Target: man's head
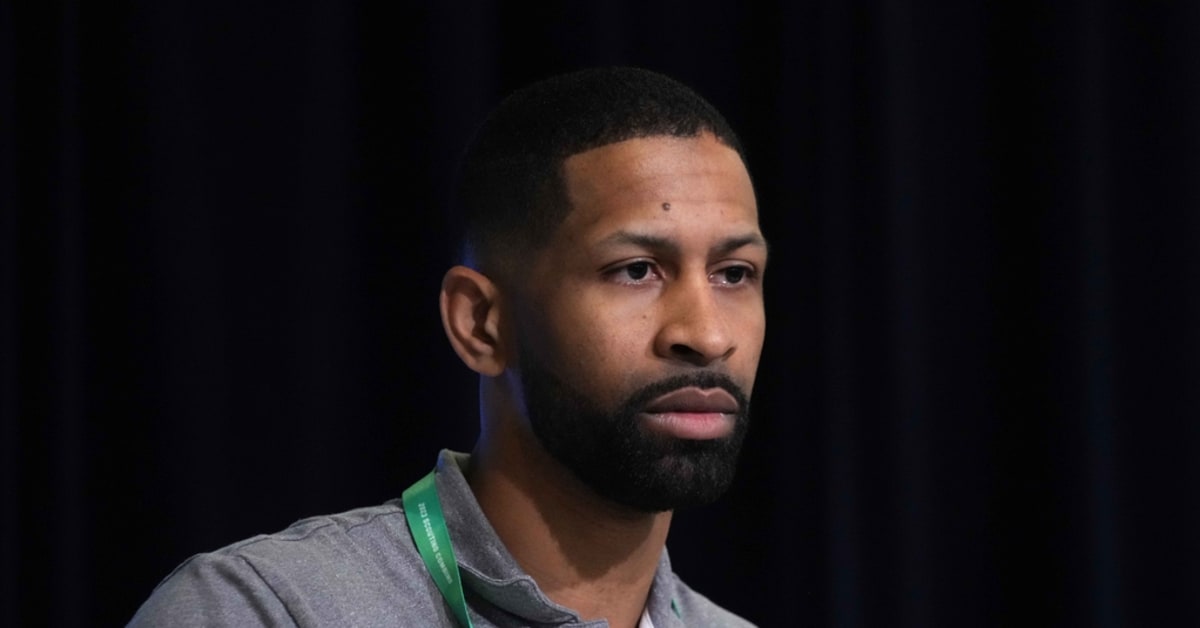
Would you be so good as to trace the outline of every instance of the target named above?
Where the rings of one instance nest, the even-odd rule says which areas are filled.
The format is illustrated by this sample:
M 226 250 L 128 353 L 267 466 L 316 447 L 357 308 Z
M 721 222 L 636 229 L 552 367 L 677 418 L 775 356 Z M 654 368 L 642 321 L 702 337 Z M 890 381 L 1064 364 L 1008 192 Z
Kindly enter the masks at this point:
M 563 169 L 567 157 L 638 136 L 695 137 L 706 131 L 743 157 L 739 140 L 719 112 L 691 89 L 661 74 L 634 68 L 595 68 L 552 77 L 514 92 L 493 111 L 472 140 L 462 162 L 456 200 L 465 222 L 464 257 L 467 264 L 498 279 L 527 252 L 543 246 L 570 209 Z
M 447 274 L 442 297 L 443 315 L 451 342 L 467 364 L 486 377 L 506 382 L 521 426 L 544 450 L 600 496 L 638 510 L 657 511 L 711 501 L 727 487 L 746 426 L 749 402 L 765 329 L 761 278 L 766 266 L 766 244 L 759 230 L 754 193 L 735 137 L 714 109 L 690 90 L 664 77 L 638 69 L 589 70 L 537 84 L 508 98 L 479 133 L 466 158 L 462 199 L 468 213 L 468 242 L 477 271 L 458 266 Z

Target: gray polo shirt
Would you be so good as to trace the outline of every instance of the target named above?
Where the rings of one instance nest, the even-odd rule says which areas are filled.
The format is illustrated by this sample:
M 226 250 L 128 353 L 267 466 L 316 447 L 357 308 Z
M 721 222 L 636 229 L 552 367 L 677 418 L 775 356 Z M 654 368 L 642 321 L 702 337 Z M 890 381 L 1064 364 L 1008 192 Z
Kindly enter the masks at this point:
M 455 626 L 454 617 L 428 573 L 408 530 L 400 499 L 382 505 L 302 520 L 279 533 L 258 536 L 216 551 L 194 556 L 175 569 L 156 589 L 130 622 L 132 626 Z M 577 613 L 550 600 L 509 554 L 479 507 L 461 471 L 470 456 L 445 450 L 438 457 L 436 484 L 461 573 L 472 622 L 477 626 L 608 626 L 604 621 L 582 622 Z M 691 589 L 674 574 L 664 548 L 645 609 L 656 628 L 688 626 L 750 626 L 747 622 L 724 610 Z

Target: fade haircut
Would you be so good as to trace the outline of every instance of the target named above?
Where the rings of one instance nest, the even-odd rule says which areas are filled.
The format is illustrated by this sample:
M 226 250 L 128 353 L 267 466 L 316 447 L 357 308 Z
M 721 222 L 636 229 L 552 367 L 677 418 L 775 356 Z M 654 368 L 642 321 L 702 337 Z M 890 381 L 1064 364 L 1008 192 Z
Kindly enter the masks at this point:
M 464 223 L 463 262 L 497 279 L 503 279 L 512 263 L 543 247 L 570 210 L 563 168 L 567 157 L 628 139 L 658 136 L 695 137 L 706 131 L 745 158 L 740 142 L 721 114 L 693 90 L 664 75 L 637 68 L 619 67 L 588 69 L 549 78 L 516 91 L 502 101 L 477 131 L 463 158 L 456 198 Z

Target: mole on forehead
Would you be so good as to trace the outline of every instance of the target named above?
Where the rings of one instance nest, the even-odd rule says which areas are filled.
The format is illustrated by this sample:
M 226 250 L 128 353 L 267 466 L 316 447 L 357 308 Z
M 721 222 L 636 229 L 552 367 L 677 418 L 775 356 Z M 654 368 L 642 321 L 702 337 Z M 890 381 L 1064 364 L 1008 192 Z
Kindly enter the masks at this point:
M 670 211 L 672 205 L 668 202 L 663 202 L 661 206 L 663 211 Z

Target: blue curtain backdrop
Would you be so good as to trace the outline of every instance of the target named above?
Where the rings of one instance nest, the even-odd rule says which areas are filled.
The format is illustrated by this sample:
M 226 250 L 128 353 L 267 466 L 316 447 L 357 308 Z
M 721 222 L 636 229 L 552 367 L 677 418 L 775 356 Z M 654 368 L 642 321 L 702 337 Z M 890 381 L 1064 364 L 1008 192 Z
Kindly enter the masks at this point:
M 521 8 L 511 3 L 21 2 L 0 4 L 0 585 L 3 626 L 123 624 L 169 569 L 190 555 L 317 514 L 387 501 L 428 469 L 440 447 L 470 449 L 476 427 L 474 381 L 443 339 L 434 301 L 456 228 L 446 209 L 455 158 L 483 115 L 508 91 L 535 78 L 586 65 L 632 64 L 666 72 L 694 86 L 725 112 L 745 141 L 774 258 L 768 277 L 768 339 L 755 398 L 755 422 L 736 487 L 722 503 L 679 515 L 669 543 L 678 572 L 707 595 L 764 626 L 1175 626 L 1200 624 L 1200 42 L 1198 3 L 807 0 L 796 2 L 597 2 Z

